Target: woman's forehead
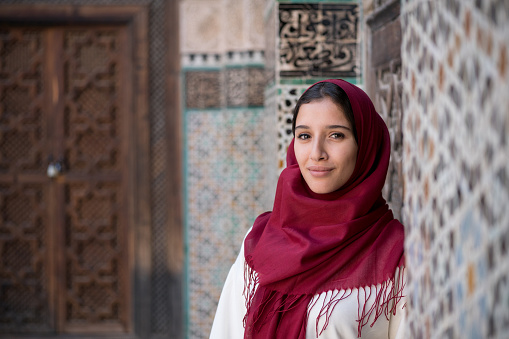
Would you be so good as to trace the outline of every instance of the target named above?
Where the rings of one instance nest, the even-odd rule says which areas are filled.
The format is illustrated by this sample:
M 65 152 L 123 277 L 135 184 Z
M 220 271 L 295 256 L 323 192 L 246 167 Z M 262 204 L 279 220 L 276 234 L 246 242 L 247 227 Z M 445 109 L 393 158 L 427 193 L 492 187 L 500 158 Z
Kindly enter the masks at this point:
M 328 120 L 334 120 L 345 121 L 347 120 L 343 109 L 329 98 L 323 98 L 325 99 L 315 100 L 310 102 L 302 105 L 299 110 L 299 114 L 297 116 L 297 121 L 301 121 L 305 120 L 310 122 Z

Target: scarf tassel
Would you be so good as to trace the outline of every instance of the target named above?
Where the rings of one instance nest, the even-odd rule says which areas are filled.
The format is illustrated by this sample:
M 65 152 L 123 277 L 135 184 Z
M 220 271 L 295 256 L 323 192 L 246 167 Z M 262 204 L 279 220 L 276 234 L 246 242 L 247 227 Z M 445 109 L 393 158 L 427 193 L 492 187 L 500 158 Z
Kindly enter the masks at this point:
M 306 297 L 306 295 L 297 295 L 281 294 L 276 291 L 269 290 L 265 290 L 259 307 L 253 316 L 252 323 L 256 325 L 260 329 L 263 325 L 277 313 L 283 313 L 291 310 L 299 304 L 299 300 Z M 244 266 L 244 285 L 243 296 L 245 297 L 247 313 L 244 317 L 243 322 L 244 327 L 247 329 L 247 319 L 252 310 L 251 308 L 257 287 L 258 289 L 259 279 L 257 273 L 249 266 L 246 259 Z M 262 314 L 264 314 L 265 308 L 275 297 L 274 304 L 279 306 L 266 314 L 262 320 L 261 318 Z
M 399 272 L 389 279 L 374 287 L 364 288 L 359 288 L 358 297 L 358 337 L 361 337 L 361 333 L 363 326 L 367 325 L 372 315 L 374 315 L 374 318 L 370 325 L 371 328 L 380 316 L 384 315 L 389 322 L 390 318 L 390 315 L 396 315 L 397 307 L 400 301 L 404 297 L 403 293 L 405 285 L 404 274 L 404 268 L 403 266 L 399 268 Z M 376 296 L 373 303 L 369 309 L 367 307 L 367 302 L 371 297 L 373 293 L 373 288 Z M 364 301 L 361 300 L 361 290 L 364 295 Z M 406 307 L 404 304 L 402 308 Z
M 384 315 L 389 322 L 391 314 L 395 315 L 400 300 L 404 297 L 403 294 L 405 284 L 404 277 L 404 267 L 400 267 L 399 272 L 389 279 L 374 287 L 359 288 L 357 297 L 358 301 L 358 337 L 361 337 L 362 328 L 369 323 L 369 319 L 374 315 L 374 318 L 370 325 L 371 328 L 380 316 Z M 253 317 L 252 323 L 256 324 L 259 329 L 276 313 L 289 311 L 297 305 L 300 299 L 308 297 L 305 295 L 296 295 L 284 294 L 277 296 L 278 292 L 269 290 L 265 290 L 259 307 Z M 323 301 L 318 315 L 316 321 L 316 327 L 317 339 L 328 326 L 333 311 L 338 303 L 352 295 L 353 289 L 335 290 L 327 294 Z M 243 295 L 245 298 L 247 312 L 243 319 L 243 323 L 246 330 L 248 314 L 252 311 L 251 308 L 254 296 L 259 283 L 259 279 L 257 274 L 251 267 L 246 260 L 244 264 L 244 288 Z M 275 297 L 278 299 L 274 302 L 280 306 L 267 314 L 261 320 L 261 316 L 264 312 L 265 308 Z M 306 325 L 311 311 L 317 304 L 319 299 L 319 295 L 314 295 L 308 305 L 306 320 Z M 371 297 L 375 293 L 375 299 L 371 307 L 367 307 L 367 302 Z M 323 327 L 319 328 L 319 322 L 322 317 L 326 317 Z

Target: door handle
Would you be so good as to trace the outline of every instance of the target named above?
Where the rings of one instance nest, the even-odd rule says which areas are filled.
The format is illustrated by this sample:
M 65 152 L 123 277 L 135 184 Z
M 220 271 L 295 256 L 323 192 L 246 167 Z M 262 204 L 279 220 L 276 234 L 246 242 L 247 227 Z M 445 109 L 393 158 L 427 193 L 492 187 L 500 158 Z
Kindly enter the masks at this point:
M 51 154 L 49 157 L 49 164 L 47 170 L 47 176 L 50 178 L 54 178 L 61 174 L 64 170 L 64 160 L 62 157 L 57 161 L 53 161 L 53 157 Z

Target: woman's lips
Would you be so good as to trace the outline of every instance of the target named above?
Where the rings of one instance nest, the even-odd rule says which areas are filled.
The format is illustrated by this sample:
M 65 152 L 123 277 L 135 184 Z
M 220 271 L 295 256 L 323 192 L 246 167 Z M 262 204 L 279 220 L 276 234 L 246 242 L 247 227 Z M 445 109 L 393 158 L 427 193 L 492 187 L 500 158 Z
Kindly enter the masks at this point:
M 309 166 L 307 168 L 311 175 L 315 176 L 316 177 L 321 177 L 326 176 L 334 169 L 332 168 L 320 166 Z

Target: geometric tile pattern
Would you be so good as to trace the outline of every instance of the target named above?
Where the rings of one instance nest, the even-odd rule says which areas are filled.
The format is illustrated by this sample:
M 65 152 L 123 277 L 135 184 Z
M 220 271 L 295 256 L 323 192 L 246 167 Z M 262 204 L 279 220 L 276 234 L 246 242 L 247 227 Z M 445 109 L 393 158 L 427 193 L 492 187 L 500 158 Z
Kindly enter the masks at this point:
M 238 253 L 243 237 L 258 215 L 272 209 L 277 176 L 276 135 L 275 110 L 264 110 L 265 70 L 263 66 L 263 52 L 257 51 L 184 55 L 184 94 L 185 98 L 184 123 L 185 157 L 184 168 L 185 180 L 186 254 L 187 322 L 186 337 L 191 338 L 208 338 L 219 297 L 227 274 Z
M 228 107 L 260 107 L 264 105 L 262 92 L 263 93 L 265 85 L 265 71 L 263 67 L 256 66 L 229 67 L 224 69 L 190 70 L 186 72 L 185 88 L 186 100 L 185 104 L 187 108 L 196 109 L 202 109 L 219 108 L 225 105 Z
M 234 67 L 225 69 L 226 107 L 238 107 L 263 106 L 264 97 L 259 93 L 263 93 L 265 85 L 265 71 L 263 67 Z
M 190 71 L 186 73 L 185 82 L 185 94 L 186 100 L 185 104 L 187 108 L 201 109 L 220 108 L 222 103 L 221 92 L 221 72 L 217 70 L 202 70 L 198 71 Z
M 275 164 L 275 134 L 271 138 L 267 132 L 274 123 L 262 108 L 228 109 L 210 111 L 186 111 L 185 116 L 186 154 L 185 168 L 186 188 L 186 207 L 187 277 L 189 322 L 187 335 L 191 338 L 208 338 L 218 299 L 227 274 L 239 251 L 241 242 L 246 232 L 260 213 L 271 210 L 277 176 Z
M 509 144 L 507 138 L 509 130 L 509 7 L 506 1 L 457 1 L 405 1 L 401 2 L 403 109 L 405 113 L 403 121 L 403 169 L 405 180 L 404 209 L 403 217 L 406 228 L 406 245 L 408 276 L 409 313 L 407 327 L 410 338 L 507 338 L 509 331 L 509 200 Z

